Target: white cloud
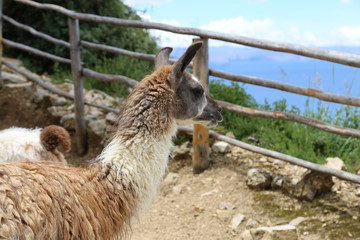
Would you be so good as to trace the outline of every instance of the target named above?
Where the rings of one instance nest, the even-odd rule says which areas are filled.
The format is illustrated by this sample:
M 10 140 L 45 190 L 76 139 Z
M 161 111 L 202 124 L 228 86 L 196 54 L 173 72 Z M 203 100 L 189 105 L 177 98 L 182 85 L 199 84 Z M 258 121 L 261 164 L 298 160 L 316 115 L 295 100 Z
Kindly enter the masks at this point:
M 214 21 L 204 26 L 201 26 L 200 28 L 213 31 L 250 37 L 263 38 L 275 38 L 278 36 L 279 32 L 273 29 L 273 21 L 269 18 L 257 20 L 248 20 L 241 16 L 230 19 L 222 19 L 218 21 Z
M 222 19 L 217 21 L 213 21 L 208 24 L 198 27 L 201 29 L 222 33 L 259 39 L 281 42 L 311 46 L 360 46 L 360 26 L 343 26 L 328 32 L 314 32 L 301 29 L 293 26 L 286 29 L 280 29 L 272 19 L 266 18 L 265 19 L 249 20 L 239 15 L 238 17 L 230 19 Z M 159 39 L 158 42 L 160 46 L 185 47 L 190 44 L 195 36 L 177 34 L 169 32 L 157 30 L 149 30 L 152 35 Z M 161 21 L 162 23 L 174 26 L 181 27 L 181 23 L 174 19 Z M 231 44 L 223 41 L 211 40 L 209 44 L 212 46 L 218 46 L 227 45 Z M 147 21 L 153 21 L 149 15 L 143 13 L 142 18 Z
M 170 32 L 158 30 L 149 30 L 150 34 L 158 39 L 158 42 L 159 46 L 163 47 L 167 46 L 176 47 L 186 47 L 190 45 L 194 36 L 189 35 L 177 34 Z M 176 20 L 166 20 L 159 22 L 166 24 L 178 27 L 180 26 L 180 23 Z
M 338 31 L 342 38 L 344 38 L 344 40 L 352 45 L 360 45 L 360 25 L 356 26 L 343 26 L 338 29 Z
M 353 1 L 351 0 L 340 0 L 341 3 L 351 3 Z

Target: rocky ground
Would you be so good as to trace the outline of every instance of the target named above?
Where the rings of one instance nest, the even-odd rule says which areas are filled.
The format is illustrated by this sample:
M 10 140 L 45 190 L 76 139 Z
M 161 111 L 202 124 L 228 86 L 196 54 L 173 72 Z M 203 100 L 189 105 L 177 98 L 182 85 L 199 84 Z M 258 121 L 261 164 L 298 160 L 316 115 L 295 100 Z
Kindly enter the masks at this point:
M 247 240 L 284 239 L 360 239 L 360 193 L 358 185 L 334 179 L 334 184 L 329 186 L 328 193 L 317 196 L 311 201 L 296 199 L 293 193 L 294 187 L 303 177 L 306 170 L 280 161 L 234 147 L 212 152 L 210 168 L 200 175 L 192 174 L 191 157 L 188 147 L 184 144 L 179 152 L 179 147 L 174 150 L 174 156 L 170 159 L 168 172 L 163 181 L 160 192 L 149 210 L 143 214 L 133 228 L 132 240 L 150 239 L 164 240 L 187 239 L 242 239 Z M 26 127 L 42 127 L 52 124 L 62 124 L 74 136 L 73 109 L 71 102 L 34 87 L 31 83 L 13 73 L 8 69 L 4 69 L 8 74 L 3 75 L 4 81 L 0 82 L 0 130 L 14 125 Z M 76 156 L 75 149 L 66 156 L 69 162 L 76 165 L 87 165 L 87 160 L 96 156 L 102 149 L 105 137 L 111 134 L 111 120 L 114 116 L 101 110 L 86 107 L 90 150 L 86 156 L 80 158 Z M 85 93 L 88 99 L 111 107 L 120 101 L 99 92 L 91 91 Z M 69 84 L 60 85 L 63 90 L 71 92 L 73 87 Z M 264 176 L 266 184 L 255 186 L 260 177 Z M 254 173 L 259 174 L 257 179 L 251 179 Z M 46 80 L 47 76 L 37 76 Z M 270 176 L 270 180 L 265 178 Z

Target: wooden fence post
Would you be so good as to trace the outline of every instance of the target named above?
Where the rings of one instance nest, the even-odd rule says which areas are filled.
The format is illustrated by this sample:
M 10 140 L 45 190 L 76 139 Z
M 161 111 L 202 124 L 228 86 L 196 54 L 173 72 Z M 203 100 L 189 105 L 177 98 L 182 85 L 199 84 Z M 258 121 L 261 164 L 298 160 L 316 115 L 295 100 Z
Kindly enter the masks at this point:
M 77 153 L 81 156 L 87 153 L 88 147 L 87 140 L 87 133 L 85 121 L 84 116 L 84 107 L 83 86 L 83 82 L 81 76 L 81 70 L 80 47 L 80 40 L 79 21 L 70 17 L 68 19 L 69 32 L 70 46 L 71 66 L 72 76 L 74 84 L 74 101 L 75 109 L 76 131 L 76 141 Z
M 198 124 L 194 124 L 193 145 L 193 172 L 197 174 L 202 172 L 209 167 L 209 163 L 209 142 L 208 144 L 209 134 L 208 129 L 202 125 Z M 209 90 L 208 85 L 208 76 L 209 72 L 208 63 L 208 39 L 202 38 L 193 39 L 193 42 L 200 41 L 204 42 L 202 46 L 199 50 L 193 60 L 193 73 L 200 81 L 202 86 L 207 90 L 207 94 Z

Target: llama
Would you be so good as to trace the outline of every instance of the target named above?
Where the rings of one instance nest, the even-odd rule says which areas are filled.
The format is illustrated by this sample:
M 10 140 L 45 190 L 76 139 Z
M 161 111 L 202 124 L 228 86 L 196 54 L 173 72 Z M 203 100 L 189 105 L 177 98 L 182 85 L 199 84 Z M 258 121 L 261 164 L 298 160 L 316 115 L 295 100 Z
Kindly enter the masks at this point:
M 57 148 L 60 145 L 65 152 L 71 151 L 71 141 L 69 133 L 62 127 L 53 125 L 49 125 L 43 129 L 39 128 L 31 129 L 14 127 L 0 131 L 0 162 L 11 161 L 15 161 L 26 158 L 31 161 L 36 161 L 43 160 L 61 162 L 66 162 L 64 156 Z
M 177 128 L 176 121 L 199 118 L 201 122 L 211 124 L 217 122 L 213 116 L 219 116 L 217 105 L 212 109 L 208 104 L 204 89 L 185 69 L 201 46 L 201 41 L 189 46 L 181 58 L 172 66 L 167 64 L 171 48 L 165 48 L 160 50 L 156 57 L 158 65 L 156 70 L 137 84 L 133 91 L 124 102 L 118 118 L 117 130 L 107 146 L 103 150 L 91 166 L 85 168 L 65 167 L 58 163 L 48 162 L 16 162 L 0 164 L 0 238 L 13 239 L 120 239 L 127 237 L 131 229 L 131 222 L 137 218 L 142 210 L 148 207 L 159 187 L 160 182 L 165 172 L 172 143 L 171 139 L 176 133 Z M 207 112 L 202 116 L 205 108 Z

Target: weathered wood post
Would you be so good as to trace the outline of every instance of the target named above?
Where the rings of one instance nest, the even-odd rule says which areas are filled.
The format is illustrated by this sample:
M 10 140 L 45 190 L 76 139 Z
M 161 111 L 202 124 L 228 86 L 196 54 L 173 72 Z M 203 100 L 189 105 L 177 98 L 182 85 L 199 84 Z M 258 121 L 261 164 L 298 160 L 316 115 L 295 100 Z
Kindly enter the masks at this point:
M 68 19 L 69 32 L 70 46 L 71 68 L 72 76 L 74 84 L 74 101 L 75 109 L 76 131 L 76 142 L 77 152 L 79 156 L 86 154 L 88 146 L 87 141 L 87 134 L 85 121 L 84 116 L 84 107 L 83 86 L 83 82 L 81 76 L 81 70 L 80 47 L 80 42 L 79 21 L 70 17 Z
M 209 163 L 209 142 L 208 144 L 209 134 L 208 129 L 202 125 L 198 124 L 194 124 L 193 147 L 193 172 L 197 174 L 202 172 L 209 167 Z M 201 38 L 197 38 L 192 40 L 193 42 L 200 41 L 204 42 L 202 46 L 199 50 L 196 55 L 193 59 L 193 74 L 200 80 L 201 84 L 206 90 L 207 94 L 209 90 L 208 83 L 208 75 L 209 71 L 208 64 L 208 39 Z

